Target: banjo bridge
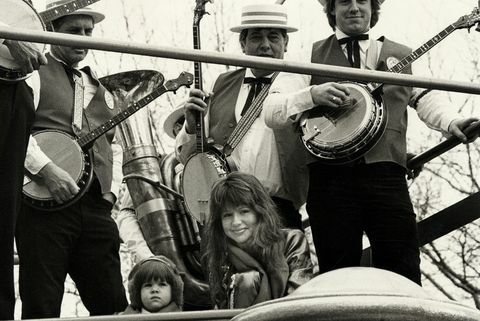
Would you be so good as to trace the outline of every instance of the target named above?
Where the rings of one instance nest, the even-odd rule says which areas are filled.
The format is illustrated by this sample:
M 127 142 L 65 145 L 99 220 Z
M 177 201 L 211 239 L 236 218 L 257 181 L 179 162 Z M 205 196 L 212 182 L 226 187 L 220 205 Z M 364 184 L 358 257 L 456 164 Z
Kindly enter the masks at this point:
M 306 142 L 308 142 L 315 138 L 317 136 L 321 134 L 322 132 L 317 128 L 319 127 L 315 126 L 313 128 L 314 131 L 311 133 L 306 134 L 303 136 L 303 140 Z

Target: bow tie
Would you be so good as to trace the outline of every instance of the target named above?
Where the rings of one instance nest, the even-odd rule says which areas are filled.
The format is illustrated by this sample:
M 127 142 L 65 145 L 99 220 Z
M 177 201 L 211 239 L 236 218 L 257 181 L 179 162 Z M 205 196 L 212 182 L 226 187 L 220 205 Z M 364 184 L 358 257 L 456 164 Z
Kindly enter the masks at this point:
M 263 77 L 245 77 L 243 83 L 248 84 L 270 84 L 271 82 L 271 78 Z
M 369 39 L 369 35 L 367 34 L 359 34 L 361 35 L 352 36 L 343 38 L 338 40 L 339 44 L 341 45 L 346 44 L 350 42 L 365 40 L 367 40 Z

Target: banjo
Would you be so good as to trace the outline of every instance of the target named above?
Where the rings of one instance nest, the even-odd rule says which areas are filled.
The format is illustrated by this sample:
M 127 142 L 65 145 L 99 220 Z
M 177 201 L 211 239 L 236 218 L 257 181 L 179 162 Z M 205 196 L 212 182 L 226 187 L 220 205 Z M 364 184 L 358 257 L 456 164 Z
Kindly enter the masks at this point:
M 196 146 L 195 153 L 189 157 L 184 165 L 181 181 L 185 207 L 190 215 L 201 224 L 204 224 L 209 215 L 209 202 L 210 192 L 214 184 L 218 179 L 227 175 L 230 171 L 228 164 L 217 149 L 213 148 L 206 150 L 205 127 L 203 116 L 199 113 L 196 118 L 195 131 L 195 136 Z M 200 21 L 205 13 L 205 4 L 211 0 L 197 0 L 194 11 L 193 30 L 193 35 L 194 49 L 200 49 Z M 195 88 L 203 90 L 202 72 L 201 63 L 194 61 L 194 70 Z
M 1 0 L 0 21 L 12 27 L 19 27 L 33 30 L 44 31 L 46 24 L 62 16 L 92 4 L 100 0 L 74 0 L 39 13 L 25 0 Z M 23 73 L 5 45 L 1 43 L 0 48 L 0 80 L 13 82 L 22 80 L 28 78 L 30 74 Z M 43 49 L 46 45 L 37 45 L 42 47 L 38 49 Z
M 327 164 L 343 164 L 351 162 L 363 156 L 375 146 L 385 131 L 387 120 L 387 112 L 381 100 L 381 90 L 384 84 L 378 83 L 371 83 L 365 84 L 350 82 L 340 82 L 350 89 L 350 99 L 342 106 L 335 108 L 324 106 L 319 106 L 302 114 L 300 119 L 301 139 L 308 151 L 317 158 L 319 162 Z M 463 16 L 436 35 L 427 42 L 397 63 L 394 62 L 394 66 L 386 71 L 390 72 L 399 73 L 454 31 L 463 28 L 470 28 L 480 22 L 480 9 L 475 8 L 471 14 Z
M 177 79 L 170 80 L 158 87 L 150 94 L 131 104 L 112 118 L 86 134 L 76 138 L 64 132 L 56 130 L 45 130 L 37 132 L 32 135 L 36 140 L 42 151 L 57 165 L 68 173 L 74 180 L 80 188 L 80 192 L 67 202 L 60 204 L 55 201 L 42 179 L 34 175 L 26 173 L 24 177 L 23 196 L 25 202 L 35 208 L 43 210 L 58 210 L 70 206 L 83 196 L 88 189 L 93 179 L 92 153 L 90 149 L 95 140 L 148 104 L 163 94 L 169 91 L 175 91 L 182 86 L 188 86 L 192 84 L 193 80 L 193 75 L 183 71 Z

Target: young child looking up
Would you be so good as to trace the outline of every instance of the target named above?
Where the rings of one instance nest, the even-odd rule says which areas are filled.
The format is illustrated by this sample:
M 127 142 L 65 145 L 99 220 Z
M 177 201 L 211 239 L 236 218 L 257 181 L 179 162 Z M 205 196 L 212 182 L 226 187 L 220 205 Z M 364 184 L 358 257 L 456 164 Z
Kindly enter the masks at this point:
M 164 312 L 177 312 L 182 310 L 183 306 L 183 281 L 174 263 L 169 259 L 164 256 L 155 256 L 143 260 L 134 266 L 128 277 L 129 285 L 128 284 L 130 299 L 131 302 L 123 314 L 155 313 Z

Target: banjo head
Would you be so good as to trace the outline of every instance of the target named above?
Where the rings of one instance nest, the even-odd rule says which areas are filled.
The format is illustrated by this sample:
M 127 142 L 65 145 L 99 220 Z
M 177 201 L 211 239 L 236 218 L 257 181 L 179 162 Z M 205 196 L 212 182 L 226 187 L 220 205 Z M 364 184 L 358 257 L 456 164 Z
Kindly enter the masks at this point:
M 69 135 L 60 131 L 52 131 L 48 130 L 35 133 L 33 136 L 44 153 L 58 166 L 67 172 L 77 184 L 82 179 L 86 165 L 85 159 L 85 155 L 80 147 L 74 139 Z M 23 193 L 30 198 L 39 201 L 53 201 L 53 198 L 46 186 L 44 185 L 42 180 L 33 176 L 25 179 L 23 189 Z
M 300 124 L 303 135 L 302 140 L 308 151 L 325 163 L 341 164 L 350 162 L 362 156 L 375 145 L 381 135 L 386 124 L 386 114 L 384 110 L 383 105 L 373 98 L 364 85 L 350 82 L 342 82 L 350 89 L 350 101 L 344 106 L 335 108 L 323 106 L 319 106 L 303 114 L 300 120 Z
M 209 208 L 209 200 L 214 183 L 220 178 L 226 176 L 228 172 L 223 161 L 218 156 L 212 152 L 206 152 L 193 155 L 187 161 L 183 170 L 182 181 L 184 200 L 185 206 L 189 214 L 197 221 L 201 224 L 204 224 L 208 219 L 210 215 Z

